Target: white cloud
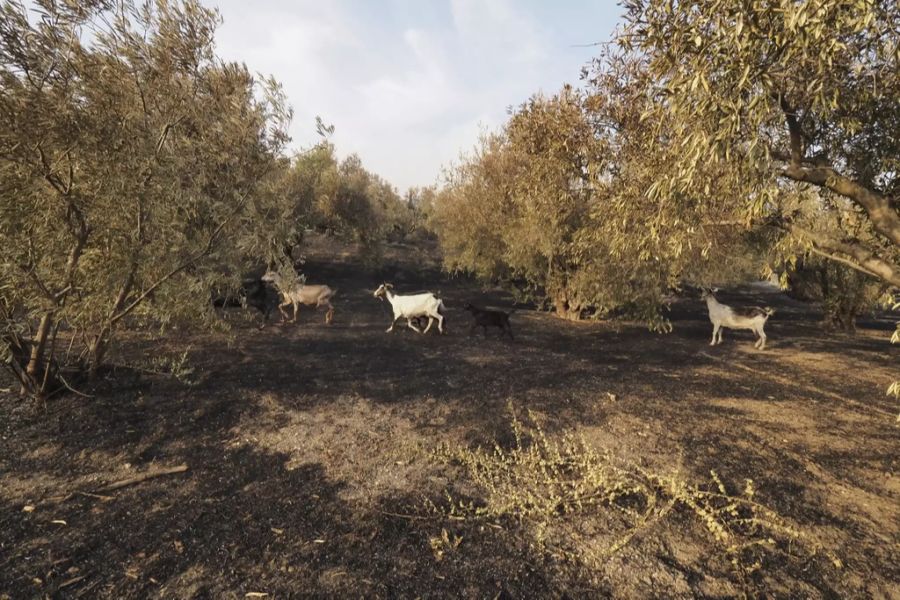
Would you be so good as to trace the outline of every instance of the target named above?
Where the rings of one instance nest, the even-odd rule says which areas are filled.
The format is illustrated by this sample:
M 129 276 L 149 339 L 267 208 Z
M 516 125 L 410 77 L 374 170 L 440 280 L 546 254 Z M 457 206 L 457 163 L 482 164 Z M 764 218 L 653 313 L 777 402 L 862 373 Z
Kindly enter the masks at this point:
M 364 102 L 362 114 L 379 116 L 378 125 L 389 129 L 396 126 L 413 127 L 420 126 L 432 119 L 439 118 L 457 101 L 459 93 L 440 59 L 440 49 L 432 46 L 424 32 L 414 29 L 408 29 L 403 34 L 403 40 L 416 59 L 416 65 L 407 71 L 399 74 L 388 73 L 360 86 L 360 91 Z
M 522 102 L 541 88 L 552 92 L 564 82 L 577 80 L 579 67 L 590 54 L 573 55 L 568 44 L 584 41 L 579 37 L 564 43 L 554 25 L 536 14 L 546 7 L 505 0 L 447 0 L 443 3 L 406 0 L 372 3 L 367 0 L 279 0 L 251 3 L 240 0 L 205 0 L 219 7 L 225 21 L 217 38 L 222 57 L 246 62 L 252 70 L 273 75 L 280 81 L 296 113 L 292 129 L 295 147 L 306 147 L 317 141 L 313 123 L 317 114 L 336 127 L 334 142 L 340 154 L 358 153 L 366 166 L 401 188 L 435 182 L 442 166 L 473 146 L 483 126 L 496 127 L 506 119 L 505 108 Z
M 542 31 L 536 20 L 526 13 L 519 11 L 511 0 L 451 0 L 451 10 L 456 28 L 467 49 L 480 52 L 491 51 L 515 62 L 530 62 L 545 59 L 547 55 L 547 35 Z

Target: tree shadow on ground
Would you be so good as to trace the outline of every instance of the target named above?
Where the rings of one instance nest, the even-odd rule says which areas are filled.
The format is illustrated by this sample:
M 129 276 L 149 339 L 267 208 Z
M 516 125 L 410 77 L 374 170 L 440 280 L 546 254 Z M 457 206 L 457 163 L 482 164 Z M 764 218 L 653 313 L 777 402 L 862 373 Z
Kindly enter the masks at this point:
M 479 596 L 546 597 L 607 595 L 636 588 L 602 586 L 556 567 L 529 549 L 520 531 L 481 530 L 477 524 L 417 519 L 423 496 L 439 496 L 446 482 L 418 479 L 366 498 L 358 498 L 360 483 L 334 473 L 335 459 L 297 456 L 302 436 L 320 436 L 324 454 L 352 445 L 347 437 L 375 428 L 365 418 L 402 423 L 416 443 L 451 442 L 466 446 L 512 445 L 508 408 L 535 411 L 548 435 L 581 430 L 633 460 L 671 468 L 677 455 L 693 482 L 706 481 L 713 468 L 735 489 L 748 477 L 758 481 L 761 499 L 803 525 L 838 530 L 858 573 L 881 571 L 877 579 L 900 578 L 889 550 L 878 550 L 877 527 L 864 517 L 831 504 L 822 489 L 854 482 L 885 503 L 893 496 L 872 483 L 873 474 L 891 470 L 897 433 L 873 411 L 894 410 L 878 382 L 844 372 L 849 359 L 888 370 L 897 356 L 879 337 L 822 337 L 812 313 L 781 297 L 764 297 L 780 311 L 767 328 L 772 349 L 753 352 L 751 335 L 727 334 L 723 346 L 707 346 L 711 329 L 701 304 L 690 298 L 676 303 L 670 313 L 676 332 L 662 337 L 632 323 L 572 324 L 526 309 L 512 316 L 516 342 L 467 334 L 469 315 L 460 309 L 467 300 L 510 307 L 511 298 L 401 262 L 374 273 L 347 263 L 308 262 L 309 280 L 339 287 L 334 326 L 325 326 L 321 314 L 304 309 L 296 326 L 238 327 L 232 340 L 217 335 L 193 336 L 190 360 L 199 382 L 190 388 L 171 379 L 121 367 L 91 391 L 96 398 L 67 397 L 51 404 L 46 412 L 30 412 L 0 399 L 0 414 L 15 418 L 15 437 L 0 439 L 0 464 L 7 482 L 19 481 L 16 496 L 0 494 L 1 590 L 23 595 L 114 597 L 240 597 L 253 590 L 277 596 Z M 370 293 L 384 279 L 394 279 L 404 291 L 439 289 L 448 307 L 449 335 L 422 335 L 400 328 L 388 336 L 389 311 Z M 124 462 L 139 468 L 188 462 L 189 474 L 149 482 L 121 492 L 110 503 L 84 496 L 23 514 L 21 505 L 121 474 Z M 121 364 L 141 360 L 146 352 L 164 353 L 184 342 L 127 336 L 118 353 Z M 438 562 L 428 541 L 445 527 L 465 541 Z M 821 594 L 835 593 L 822 578 L 790 568 L 784 576 L 809 583 Z M 654 544 L 676 544 L 678 527 L 636 546 L 652 557 Z M 836 436 L 861 436 L 867 440 L 857 448 L 835 447 Z M 377 433 L 387 445 L 405 441 L 392 425 Z M 375 448 L 341 456 L 364 465 L 377 454 Z M 808 361 L 837 365 L 832 375 L 810 370 Z M 274 451 L 258 438 L 270 433 L 286 451 Z M 760 299 L 738 294 L 728 301 Z M 33 478 L 30 496 L 20 489 Z M 686 562 L 663 553 L 688 571 Z M 363 422 L 342 427 L 352 417 Z
M 422 503 L 415 495 L 382 497 L 374 505 L 358 506 L 342 498 L 343 484 L 330 479 L 319 464 L 308 464 L 286 470 L 287 456 L 244 446 L 223 451 L 218 445 L 200 443 L 171 454 L 170 459 L 191 461 L 189 472 L 118 491 L 110 501 L 81 496 L 23 514 L 20 506 L 3 502 L 4 521 L 4 556 L 0 564 L 0 590 L 18 598 L 28 596 L 120 598 L 127 597 L 242 598 L 249 592 L 267 593 L 272 597 L 408 597 L 426 591 L 437 596 L 473 596 L 505 593 L 515 597 L 564 595 L 573 584 L 587 590 L 590 584 L 557 580 L 516 536 L 487 533 L 472 524 L 424 520 L 403 512 Z M 457 548 L 447 548 L 438 561 L 428 540 L 440 536 L 444 525 L 465 542 Z

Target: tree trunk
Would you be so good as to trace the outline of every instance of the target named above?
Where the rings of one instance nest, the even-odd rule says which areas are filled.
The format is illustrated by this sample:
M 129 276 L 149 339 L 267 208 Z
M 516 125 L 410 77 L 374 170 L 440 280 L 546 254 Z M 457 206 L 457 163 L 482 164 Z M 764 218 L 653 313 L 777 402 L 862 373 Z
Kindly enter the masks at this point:
M 32 340 L 31 349 L 29 360 L 25 370 L 27 381 L 22 384 L 31 388 L 25 391 L 36 394 L 40 392 L 39 386 L 38 382 L 43 380 L 43 370 L 49 368 L 45 360 L 45 353 L 47 342 L 49 338 L 53 323 L 52 312 L 47 312 L 41 318 L 36 335 Z
M 95 380 L 101 365 L 108 349 L 111 333 L 111 327 L 104 325 L 92 341 L 89 348 L 89 353 L 88 380 Z
M 825 306 L 824 312 L 823 323 L 826 329 L 841 331 L 848 333 L 855 333 L 856 329 L 856 325 L 857 311 L 853 308 L 838 304 L 834 306 Z
M 8 366 L 13 373 L 16 379 L 20 384 L 20 395 L 24 395 L 33 388 L 33 379 L 27 374 L 26 369 L 29 362 L 30 353 L 29 344 L 24 341 L 15 334 L 9 334 L 4 337 L 3 342 L 9 347 L 11 355 Z
M 577 321 L 581 319 L 581 312 L 580 303 L 576 303 L 570 302 L 567 290 L 564 286 L 559 286 L 553 296 L 553 306 L 558 317 L 568 320 Z
M 94 337 L 89 348 L 89 356 L 88 379 L 94 380 L 105 356 L 110 342 L 116 316 L 123 308 L 134 284 L 137 270 L 137 264 L 133 263 L 130 271 L 122 285 L 109 312 L 109 317 Z

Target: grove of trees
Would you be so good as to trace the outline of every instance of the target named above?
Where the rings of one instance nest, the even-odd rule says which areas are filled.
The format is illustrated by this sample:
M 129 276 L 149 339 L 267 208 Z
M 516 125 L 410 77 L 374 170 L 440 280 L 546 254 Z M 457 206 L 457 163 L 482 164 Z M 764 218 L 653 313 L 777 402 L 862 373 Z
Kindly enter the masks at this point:
M 220 17 L 194 0 L 160 0 L 156 2 L 59 2 L 40 0 L 33 5 L 8 0 L 0 6 L 0 239 L 0 359 L 15 375 L 24 390 L 40 396 L 72 385 L 72 377 L 93 376 L 103 364 L 115 332 L 123 321 L 163 326 L 177 321 L 203 324 L 211 318 L 210 290 L 236 285 L 243 270 L 257 263 L 286 264 L 308 228 L 320 228 L 347 235 L 370 246 L 411 222 L 410 210 L 391 186 L 365 170 L 355 156 L 339 162 L 326 138 L 333 129 L 318 123 L 323 142 L 293 158 L 287 154 L 290 109 L 276 81 L 252 75 L 244 65 L 222 61 L 215 54 L 214 34 Z
M 443 188 L 412 189 L 404 197 L 352 155 L 339 160 L 330 139 L 333 128 L 317 121 L 321 143 L 292 156 L 288 150 L 291 111 L 277 83 L 216 57 L 214 38 L 219 16 L 194 0 L 59 3 L 43 0 L 30 4 L 6 0 L 0 8 L 0 278 L 0 356 L 26 391 L 39 394 L 70 385 L 66 377 L 97 374 L 119 324 L 211 323 L 210 290 L 234 287 L 248 266 L 264 264 L 290 274 L 307 232 L 315 230 L 356 242 L 367 257 L 377 257 L 381 241 L 405 239 L 426 225 L 440 241 L 446 268 L 501 282 L 566 319 L 626 313 L 665 329 L 665 297 L 684 283 L 726 283 L 774 273 L 825 305 L 829 324 L 851 330 L 856 315 L 900 284 L 900 101 L 900 10 L 894 0 L 720 1 L 624 0 L 625 25 L 584 72 L 582 90 L 567 86 L 554 95 L 537 94 L 513 111 L 501 130 L 483 135 L 476 150 L 449 170 Z
M 658 324 L 665 293 L 682 282 L 705 283 L 779 272 L 787 285 L 798 266 L 825 260 L 856 272 L 853 277 L 830 266 L 830 295 L 854 295 L 862 285 L 867 291 L 825 315 L 832 324 L 850 329 L 857 312 L 873 304 L 871 289 L 885 291 L 900 284 L 900 214 L 898 208 L 900 105 L 900 10 L 894 1 L 880 0 L 784 2 L 729 0 L 698 1 L 630 0 L 624 2 L 626 24 L 585 73 L 585 92 L 568 89 L 550 99 L 539 94 L 513 112 L 501 132 L 486 137 L 478 151 L 452 170 L 430 219 L 441 240 L 447 268 L 511 282 L 570 318 L 622 308 Z

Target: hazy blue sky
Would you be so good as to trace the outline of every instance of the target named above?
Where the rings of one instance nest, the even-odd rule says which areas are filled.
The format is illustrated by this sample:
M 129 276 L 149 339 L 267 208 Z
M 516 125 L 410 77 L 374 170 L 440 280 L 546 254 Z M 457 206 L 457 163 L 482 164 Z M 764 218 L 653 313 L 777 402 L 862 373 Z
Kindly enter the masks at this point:
M 494 128 L 505 120 L 507 107 L 524 102 L 534 91 L 554 92 L 565 82 L 577 83 L 581 67 L 596 54 L 596 48 L 576 46 L 609 40 L 620 13 L 616 1 L 470 0 L 271 0 L 203 0 L 219 9 L 225 22 L 216 37 L 221 57 L 246 62 L 250 69 L 275 76 L 282 83 L 296 113 L 291 133 L 298 149 L 316 142 L 314 119 L 317 114 L 336 127 L 334 139 L 339 155 L 358 153 L 366 166 L 403 190 L 408 186 L 434 183 L 445 165 L 473 146 L 482 127 Z

